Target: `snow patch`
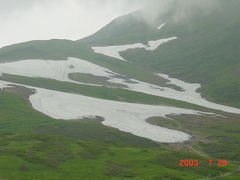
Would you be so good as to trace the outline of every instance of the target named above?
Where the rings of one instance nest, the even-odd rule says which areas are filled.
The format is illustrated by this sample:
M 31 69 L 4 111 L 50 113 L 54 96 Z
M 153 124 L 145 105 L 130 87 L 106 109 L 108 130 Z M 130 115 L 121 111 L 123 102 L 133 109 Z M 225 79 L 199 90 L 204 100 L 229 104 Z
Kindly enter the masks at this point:
M 0 82 L 0 90 L 2 90 L 2 89 L 10 87 L 7 82 L 1 81 Z M 1 74 L 0 73 L 0 75 L 1 75 Z
M 108 77 L 113 74 L 117 74 L 108 69 L 102 67 L 81 59 L 73 58 L 68 58 L 68 60 L 24 60 L 13 62 L 0 64 L 0 73 L 1 73 L 24 76 L 31 77 L 37 77 L 53 79 L 57 80 L 62 81 L 76 82 L 69 79 L 68 77 L 69 73 L 82 73 L 91 74 L 97 76 L 101 76 Z
M 177 37 L 170 37 L 172 38 L 161 39 L 154 41 L 149 41 L 147 46 L 141 43 L 130 44 L 128 45 L 110 46 L 100 47 L 92 47 L 95 53 L 102 54 L 106 56 L 112 57 L 123 61 L 127 61 L 120 55 L 120 52 L 123 52 L 128 50 L 133 49 L 139 48 L 144 49 L 148 51 L 152 51 L 156 50 L 159 46 L 170 41 L 177 39 Z
M 171 114 L 195 114 L 199 115 L 203 113 L 204 115 L 204 112 L 186 109 L 172 107 L 137 104 L 126 103 L 100 99 L 60 92 L 37 88 L 36 87 L 37 92 L 30 97 L 30 101 L 35 109 L 51 117 L 58 119 L 63 119 L 67 120 L 78 119 L 85 117 L 101 116 L 105 119 L 102 123 L 107 126 L 113 127 L 125 132 L 129 132 L 133 134 L 138 136 L 147 138 L 159 142 L 170 142 L 168 143 L 180 142 L 188 140 L 191 136 L 183 132 L 179 131 L 152 125 L 146 122 L 149 117 L 158 116 L 164 117 Z M 210 115 L 212 113 L 205 113 Z

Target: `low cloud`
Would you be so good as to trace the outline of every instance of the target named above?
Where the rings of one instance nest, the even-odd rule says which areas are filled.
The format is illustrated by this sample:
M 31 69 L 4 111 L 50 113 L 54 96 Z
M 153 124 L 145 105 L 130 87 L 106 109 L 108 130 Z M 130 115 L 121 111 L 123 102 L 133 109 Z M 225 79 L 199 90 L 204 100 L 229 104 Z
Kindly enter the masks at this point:
M 175 8 L 174 19 L 176 22 L 180 22 L 185 19 L 197 13 L 206 13 L 210 12 L 217 7 L 219 0 L 113 0 L 35 0 L 0 0 L 0 20 L 1 24 L 0 33 L 0 47 L 11 44 L 26 41 L 40 39 L 50 39 L 54 38 L 65 39 L 73 39 L 71 40 L 79 39 L 92 34 L 107 24 L 115 18 L 122 15 L 144 7 L 144 19 L 149 24 L 153 24 L 161 15 Z
M 221 4 L 219 0 L 149 0 L 143 12 L 144 12 L 144 16 L 143 16 L 145 20 L 148 24 L 153 24 L 160 18 L 168 13 L 172 16 L 174 22 L 176 23 L 180 23 L 189 19 L 197 15 L 203 14 L 207 14 L 211 13 L 214 9 L 219 9 Z
M 143 5 L 144 0 L 115 0 L 117 1 L 109 0 L 20 0 L 0 0 L 0 20 L 1 24 L 0 33 L 0 47 L 25 41 L 40 39 L 50 39 L 54 38 L 75 40 L 92 34 L 104 26 L 117 17 L 135 10 L 141 8 Z

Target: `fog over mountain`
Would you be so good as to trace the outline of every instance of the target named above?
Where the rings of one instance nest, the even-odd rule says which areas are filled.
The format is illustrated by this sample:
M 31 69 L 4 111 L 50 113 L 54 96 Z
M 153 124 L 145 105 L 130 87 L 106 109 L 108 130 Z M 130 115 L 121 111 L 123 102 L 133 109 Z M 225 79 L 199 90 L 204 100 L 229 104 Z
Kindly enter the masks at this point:
M 169 0 L 149 0 L 145 5 L 144 12 L 144 16 L 143 16 L 147 23 L 151 24 L 156 22 L 154 21 L 158 20 L 158 18 L 172 10 L 174 10 L 174 14 L 172 14 L 174 19 L 175 23 L 180 23 L 183 21 L 185 21 L 194 16 L 202 14 L 208 14 L 215 10 L 219 10 L 221 7 L 221 3 L 220 5 L 221 0 Z
M 112 20 L 117 17 L 130 12 L 144 7 L 144 18 L 147 23 L 151 24 L 155 22 L 156 18 L 173 8 L 177 9 L 174 16 L 176 22 L 179 22 L 186 19 L 186 18 L 199 13 L 208 13 L 217 7 L 219 7 L 219 0 L 210 0 L 212 1 L 204 0 L 118 0 L 114 1 L 110 0 L 70 0 L 72 1 L 64 0 L 20 0 L 22 1 L 14 0 L 0 0 L 0 17 L 1 27 L 0 32 L 1 36 L 0 41 L 0 47 L 20 42 L 39 39 L 50 39 L 54 38 L 75 40 L 92 34 L 107 24 Z

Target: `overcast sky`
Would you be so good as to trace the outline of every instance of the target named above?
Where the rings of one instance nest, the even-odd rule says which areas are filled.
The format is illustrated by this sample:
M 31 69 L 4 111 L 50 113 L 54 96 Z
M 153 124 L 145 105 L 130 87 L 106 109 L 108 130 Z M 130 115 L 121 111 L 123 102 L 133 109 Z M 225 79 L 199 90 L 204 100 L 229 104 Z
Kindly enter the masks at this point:
M 73 40 L 82 38 L 95 32 L 115 18 L 119 16 L 141 8 L 147 0 L 0 0 L 0 47 L 20 42 L 39 39 L 50 39 L 54 38 L 65 39 L 71 39 Z
M 167 11 L 172 7 L 176 8 L 175 15 L 176 22 L 185 21 L 186 18 L 192 16 L 197 13 L 203 13 L 210 12 L 218 6 L 218 0 L 0 0 L 0 47 L 16 43 L 32 40 L 59 39 L 67 39 L 76 40 L 92 34 L 104 26 L 117 17 L 145 7 L 145 19 L 150 25 L 156 17 Z

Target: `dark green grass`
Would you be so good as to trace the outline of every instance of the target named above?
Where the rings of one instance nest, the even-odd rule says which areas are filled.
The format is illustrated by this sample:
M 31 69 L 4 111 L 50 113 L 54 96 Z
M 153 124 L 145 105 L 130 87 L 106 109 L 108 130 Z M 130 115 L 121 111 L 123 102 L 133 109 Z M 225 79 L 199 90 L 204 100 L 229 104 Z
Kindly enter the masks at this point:
M 76 140 L 63 137 L 50 136 L 35 134 L 2 135 L 1 139 L 6 142 L 0 145 L 1 149 L 0 162 L 0 176 L 12 179 L 50 179 L 80 179 L 87 180 L 110 179 L 158 179 L 162 177 L 170 179 L 193 179 L 206 177 L 206 175 L 217 176 L 221 173 L 231 172 L 235 166 L 229 166 L 228 168 L 208 167 L 207 159 L 191 154 L 187 154 L 161 149 L 163 148 L 138 147 L 125 144 L 118 144 L 109 142 L 85 141 Z M 184 158 L 197 159 L 201 162 L 199 167 L 179 167 L 179 159 L 186 159 Z
M 126 88 L 127 86 L 121 84 L 108 82 L 108 81 L 110 78 L 98 76 L 93 75 L 89 74 L 79 73 L 71 73 L 68 75 L 69 79 L 79 82 L 84 83 L 86 83 L 98 85 L 110 87 L 122 88 Z
M 173 115 L 169 117 L 174 120 L 165 119 L 164 123 L 162 122 L 163 118 L 159 118 L 159 122 L 156 117 L 154 123 L 165 127 L 172 128 L 180 130 L 184 130 L 186 132 L 191 134 L 196 137 L 201 139 L 201 140 L 193 143 L 193 147 L 201 152 L 203 152 L 211 157 L 214 157 L 220 159 L 225 159 L 231 161 L 235 161 L 239 163 L 240 161 L 239 152 L 240 154 L 240 135 L 239 131 L 240 127 L 240 116 L 238 115 L 222 114 L 226 117 L 210 117 L 190 115 L 175 116 Z M 173 126 L 171 121 L 177 122 L 177 126 Z M 165 122 L 170 121 L 169 124 Z

